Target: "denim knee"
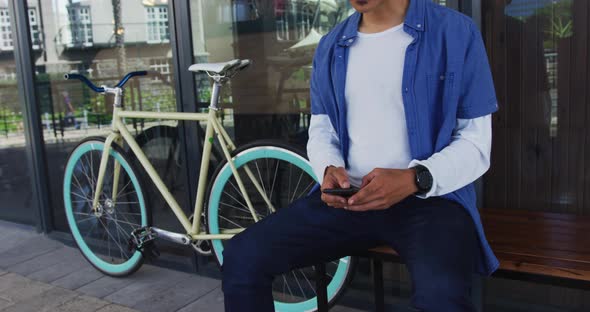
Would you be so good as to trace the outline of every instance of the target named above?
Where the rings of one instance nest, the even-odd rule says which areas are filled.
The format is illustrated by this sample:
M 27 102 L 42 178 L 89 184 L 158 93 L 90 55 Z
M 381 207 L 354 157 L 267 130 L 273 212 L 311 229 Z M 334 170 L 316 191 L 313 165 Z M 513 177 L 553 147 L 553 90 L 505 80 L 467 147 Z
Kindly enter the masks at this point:
M 458 281 L 453 278 L 444 274 L 433 274 L 424 280 L 419 282 L 414 285 L 414 292 L 412 300 L 412 305 L 421 311 L 439 311 L 443 312 L 447 311 L 451 312 L 474 311 L 470 296 L 471 285 L 462 281 Z
M 246 239 L 236 236 L 226 244 L 223 254 L 223 263 L 222 268 L 223 278 L 222 283 L 224 288 L 233 286 L 262 287 L 272 282 L 272 277 L 267 272 L 272 264 L 272 256 L 269 251 L 262 248 L 253 239 Z

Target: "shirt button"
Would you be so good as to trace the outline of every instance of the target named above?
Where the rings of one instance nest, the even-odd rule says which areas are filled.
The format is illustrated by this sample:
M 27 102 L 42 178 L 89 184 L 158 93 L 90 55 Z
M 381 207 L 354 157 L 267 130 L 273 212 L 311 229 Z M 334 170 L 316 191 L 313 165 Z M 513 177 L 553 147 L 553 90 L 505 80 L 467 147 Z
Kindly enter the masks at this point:
M 439 80 L 444 80 L 445 78 L 444 74 L 443 76 L 442 74 L 439 78 L 441 79 Z
M 343 39 L 346 38 L 346 35 L 343 35 L 342 37 Z
M 348 42 L 351 43 L 354 41 L 351 39 L 349 39 Z
M 404 90 L 406 93 L 409 92 L 409 89 L 406 87 Z
M 420 28 L 421 28 L 422 25 L 421 24 L 417 24 L 417 27 Z

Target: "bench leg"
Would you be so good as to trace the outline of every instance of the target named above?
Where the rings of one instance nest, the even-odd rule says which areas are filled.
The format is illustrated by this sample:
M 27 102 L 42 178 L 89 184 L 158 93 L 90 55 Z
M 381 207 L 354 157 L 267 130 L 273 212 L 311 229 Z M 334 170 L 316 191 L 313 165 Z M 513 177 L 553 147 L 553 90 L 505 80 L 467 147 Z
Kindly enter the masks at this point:
M 483 292 L 484 286 L 484 278 L 478 275 L 474 275 L 473 277 L 472 284 L 471 296 L 473 305 L 475 309 L 475 311 L 479 312 L 483 312 L 484 308 L 484 290 Z
M 328 312 L 328 306 L 327 285 L 326 268 L 324 262 L 315 266 L 316 272 L 316 294 L 317 298 L 318 312 Z
M 372 259 L 373 273 L 374 290 L 374 294 L 375 306 L 376 312 L 382 312 L 385 310 L 384 299 L 384 294 L 383 271 L 383 265 L 381 260 L 376 259 Z

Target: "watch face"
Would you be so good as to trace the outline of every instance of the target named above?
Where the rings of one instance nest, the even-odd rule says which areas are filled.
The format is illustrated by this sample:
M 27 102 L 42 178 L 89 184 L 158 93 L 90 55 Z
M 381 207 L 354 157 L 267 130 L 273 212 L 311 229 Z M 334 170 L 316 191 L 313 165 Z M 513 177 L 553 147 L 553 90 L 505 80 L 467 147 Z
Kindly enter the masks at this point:
M 417 174 L 418 180 L 418 187 L 419 187 L 421 191 L 426 191 L 431 189 L 432 185 L 432 177 L 428 170 L 426 169 L 424 170 L 419 170 L 421 171 Z

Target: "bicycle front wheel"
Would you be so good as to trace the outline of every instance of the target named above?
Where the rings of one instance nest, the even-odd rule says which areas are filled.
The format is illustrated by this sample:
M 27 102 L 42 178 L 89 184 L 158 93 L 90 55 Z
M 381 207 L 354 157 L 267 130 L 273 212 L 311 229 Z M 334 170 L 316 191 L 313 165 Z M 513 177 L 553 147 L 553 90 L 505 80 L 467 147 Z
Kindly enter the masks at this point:
M 116 276 L 123 276 L 133 273 L 141 266 L 143 258 L 141 252 L 130 248 L 131 231 L 148 225 L 148 216 L 140 181 L 127 156 L 117 145 L 113 144 L 109 152 L 102 190 L 97 208 L 91 209 L 96 188 L 100 163 L 104 146 L 104 138 L 98 137 L 93 137 L 84 140 L 76 146 L 70 155 L 65 168 L 63 191 L 66 216 L 71 233 L 82 254 L 93 266 L 107 275 Z M 115 174 L 115 168 L 118 168 L 118 180 Z
M 251 212 L 227 161 L 218 168 L 210 188 L 206 218 L 209 234 L 234 233 L 255 223 L 254 214 L 259 220 L 273 213 L 267 202 L 269 199 L 274 209 L 280 209 L 308 194 L 317 181 L 309 163 L 301 153 L 288 146 L 272 142 L 258 142 L 243 147 L 233 153 L 234 163 L 255 213 Z M 315 285 L 316 274 L 313 266 L 294 270 L 276 278 L 273 283 L 273 294 L 276 311 L 317 311 L 317 303 Z M 350 256 L 326 263 L 326 271 L 329 278 L 328 291 L 328 299 L 331 305 L 344 289 L 351 275 L 353 262 Z M 214 254 L 219 264 L 223 263 L 224 240 L 211 240 Z M 266 200 L 261 194 L 266 194 Z

